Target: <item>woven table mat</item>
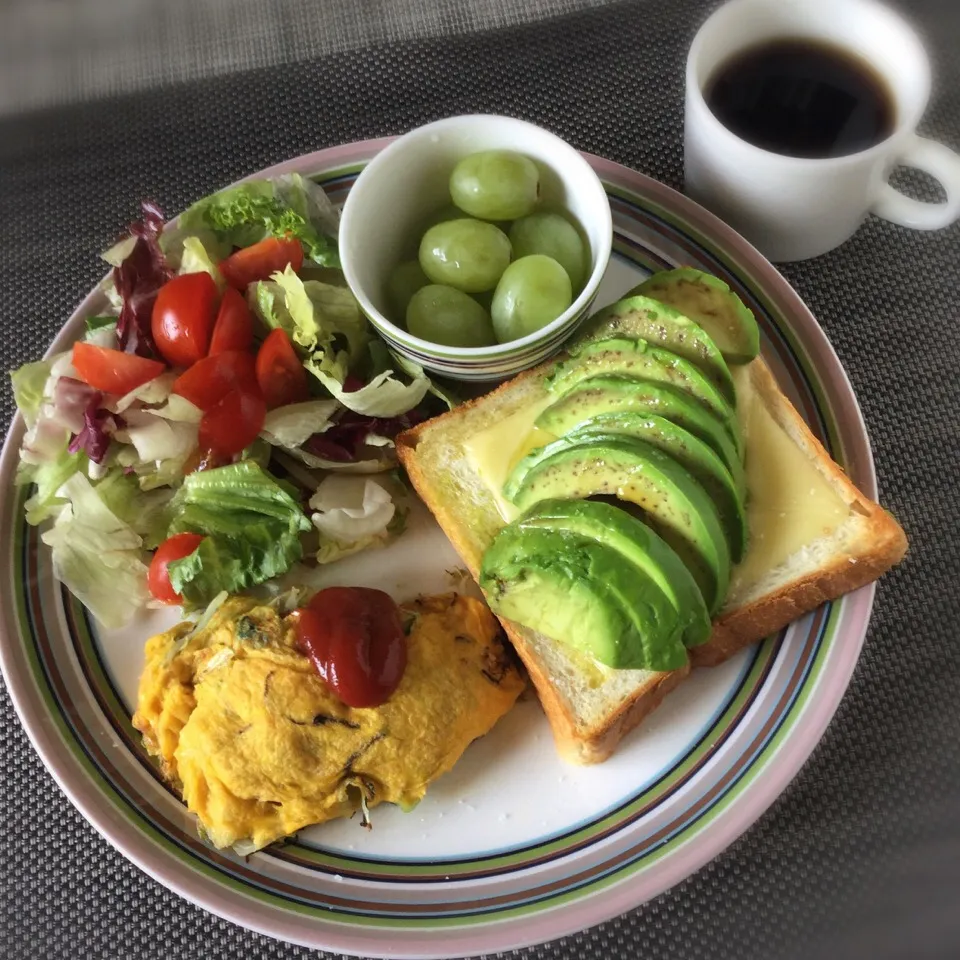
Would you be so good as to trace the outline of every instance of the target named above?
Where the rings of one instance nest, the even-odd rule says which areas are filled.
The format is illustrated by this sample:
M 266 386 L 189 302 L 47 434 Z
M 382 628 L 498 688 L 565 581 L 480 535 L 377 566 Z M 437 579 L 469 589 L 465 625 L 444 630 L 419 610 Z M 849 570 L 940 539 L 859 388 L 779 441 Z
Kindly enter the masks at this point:
M 960 583 L 960 227 L 924 234 L 871 218 L 849 243 L 822 258 L 782 268 L 826 330 L 853 383 L 871 435 L 883 503 L 901 520 L 911 539 L 910 557 L 880 584 L 869 635 L 851 686 L 819 748 L 787 791 L 746 835 L 696 875 L 637 911 L 576 936 L 515 954 L 525 958 L 720 960 L 960 957 L 960 656 L 957 643 Z M 80 299 L 105 271 L 96 254 L 149 196 L 171 213 L 235 178 L 291 156 L 343 142 L 395 133 L 445 115 L 486 110 L 519 116 L 550 128 L 580 148 L 623 163 L 679 189 L 682 185 L 682 72 L 686 47 L 707 8 L 689 0 L 614 3 L 542 22 L 476 34 L 389 44 L 0 121 L 0 330 L 5 368 L 39 356 Z M 0 956 L 14 958 L 267 960 L 321 955 L 249 933 L 186 903 L 137 870 L 98 836 L 66 800 L 34 754 L 5 694 L 0 695 L 0 776 L 7 798 L 5 851 L 0 857 Z M 927 35 L 938 82 L 920 132 L 960 148 L 960 4 L 926 0 L 903 5 Z M 899 182 L 910 195 L 934 199 L 938 192 L 921 176 L 904 174 Z M 5 386 L 1 401 L 6 423 L 13 405 Z

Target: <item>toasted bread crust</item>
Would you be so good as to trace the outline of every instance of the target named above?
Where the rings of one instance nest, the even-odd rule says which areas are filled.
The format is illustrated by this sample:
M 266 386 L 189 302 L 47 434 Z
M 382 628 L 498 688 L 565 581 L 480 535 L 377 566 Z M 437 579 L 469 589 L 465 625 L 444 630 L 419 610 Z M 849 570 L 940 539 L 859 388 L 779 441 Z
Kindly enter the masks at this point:
M 664 697 L 689 675 L 690 665 L 672 672 L 652 674 L 648 682 L 639 687 L 611 714 L 607 715 L 601 723 L 589 729 L 579 727 L 567 709 L 540 660 L 534 655 L 525 638 L 526 628 L 507 620 L 501 620 L 508 637 L 521 658 L 536 689 L 542 706 L 550 722 L 558 751 L 565 760 L 581 765 L 598 763 L 608 759 L 623 736 L 635 727 L 662 702 Z
M 754 387 L 759 391 L 777 420 L 800 437 L 815 454 L 818 468 L 828 476 L 852 509 L 863 517 L 862 532 L 848 550 L 812 574 L 795 580 L 783 588 L 716 618 L 709 642 L 690 651 L 693 666 L 716 666 L 744 648 L 766 637 L 826 602 L 873 582 L 904 557 L 907 547 L 906 533 L 888 512 L 860 492 L 826 450 L 779 388 L 767 363 L 754 363 L 751 373 Z
M 891 515 L 860 492 L 824 449 L 779 387 L 765 362 L 759 358 L 751 364 L 751 378 L 771 412 L 796 440 L 813 452 L 816 464 L 854 511 L 864 519 L 857 537 L 843 553 L 809 575 L 791 581 L 788 585 L 716 618 L 709 642 L 690 650 L 691 666 L 714 666 L 826 602 L 874 581 L 904 556 L 908 544 L 903 530 Z M 591 728 L 580 726 L 534 651 L 527 629 L 507 621 L 503 626 L 529 673 L 552 727 L 558 751 L 565 759 L 578 764 L 600 763 L 611 755 L 622 737 L 640 723 L 689 673 L 691 667 L 665 674 L 653 674 Z M 527 379 L 542 376 L 556 364 L 556 359 L 523 373 L 489 393 L 401 434 L 396 440 L 398 455 L 417 491 L 455 547 L 476 580 L 483 555 L 466 538 L 468 531 L 458 516 L 458 504 L 443 498 L 417 458 L 417 446 L 431 431 L 442 431 L 448 423 L 480 405 L 506 403 Z

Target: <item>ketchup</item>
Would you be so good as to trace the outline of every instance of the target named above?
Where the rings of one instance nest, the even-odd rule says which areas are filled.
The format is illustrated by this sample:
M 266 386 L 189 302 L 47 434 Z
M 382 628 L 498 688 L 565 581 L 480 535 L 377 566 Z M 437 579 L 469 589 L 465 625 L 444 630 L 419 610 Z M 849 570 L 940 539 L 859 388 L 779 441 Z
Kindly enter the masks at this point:
M 375 707 L 385 702 L 395 690 L 403 675 L 407 659 L 407 647 L 398 606 L 389 595 L 376 589 L 355 587 L 330 587 L 315 594 L 306 607 L 295 612 L 298 647 L 311 661 L 320 676 L 345 704 L 352 707 Z

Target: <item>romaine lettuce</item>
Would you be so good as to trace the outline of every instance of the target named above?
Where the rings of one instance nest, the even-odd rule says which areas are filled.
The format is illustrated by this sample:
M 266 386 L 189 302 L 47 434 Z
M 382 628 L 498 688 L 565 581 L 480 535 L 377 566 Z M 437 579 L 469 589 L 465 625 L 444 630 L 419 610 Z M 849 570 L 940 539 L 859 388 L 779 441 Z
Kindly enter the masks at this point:
M 283 573 L 303 555 L 300 534 L 309 530 L 311 524 L 290 492 L 253 460 L 244 460 L 227 466 L 188 475 L 171 503 L 172 522 L 167 535 L 188 531 L 202 534 L 204 539 L 194 553 L 169 565 L 170 582 L 188 604 L 195 606 L 205 603 L 223 589 L 233 594 Z

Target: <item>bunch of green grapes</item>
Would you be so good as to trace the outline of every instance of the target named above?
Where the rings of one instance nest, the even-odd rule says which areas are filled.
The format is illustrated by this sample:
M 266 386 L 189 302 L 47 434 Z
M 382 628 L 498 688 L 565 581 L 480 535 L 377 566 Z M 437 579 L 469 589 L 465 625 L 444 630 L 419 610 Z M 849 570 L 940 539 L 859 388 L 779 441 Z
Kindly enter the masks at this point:
M 588 270 L 587 249 L 575 225 L 562 213 L 537 209 L 540 198 L 540 176 L 536 163 L 516 152 L 498 150 L 474 153 L 461 160 L 451 172 L 449 187 L 452 204 L 433 214 L 420 241 L 417 259 L 401 262 L 388 279 L 387 292 L 394 319 L 419 338 L 452 347 L 479 347 L 512 341 L 537 331 L 564 313 L 582 289 Z

